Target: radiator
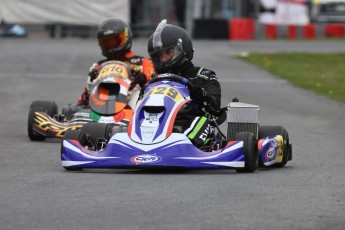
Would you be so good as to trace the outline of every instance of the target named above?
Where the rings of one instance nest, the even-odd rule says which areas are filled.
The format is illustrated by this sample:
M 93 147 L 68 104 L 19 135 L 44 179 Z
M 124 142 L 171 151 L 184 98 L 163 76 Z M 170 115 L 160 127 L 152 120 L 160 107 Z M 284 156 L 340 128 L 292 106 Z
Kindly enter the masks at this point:
M 228 125 L 227 130 L 227 137 L 230 141 L 235 139 L 236 133 L 241 132 L 250 132 L 254 134 L 258 139 L 258 129 L 260 122 L 259 123 L 260 117 L 260 110 L 259 106 L 255 105 L 247 104 L 239 102 L 232 102 L 228 104 L 227 117 L 227 121 Z

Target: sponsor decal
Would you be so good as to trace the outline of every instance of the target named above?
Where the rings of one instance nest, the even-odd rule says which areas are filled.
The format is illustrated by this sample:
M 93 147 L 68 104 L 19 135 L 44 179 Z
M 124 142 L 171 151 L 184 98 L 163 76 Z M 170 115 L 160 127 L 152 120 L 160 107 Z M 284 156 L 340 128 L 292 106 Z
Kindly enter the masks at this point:
M 268 161 L 274 158 L 276 154 L 276 149 L 271 147 L 271 148 L 268 149 L 265 154 L 265 157 Z
M 138 164 L 142 164 L 155 163 L 160 162 L 162 158 L 156 155 L 147 154 L 143 154 L 141 155 L 137 155 L 131 158 L 130 161 L 138 165 Z
M 211 127 L 210 124 L 207 124 L 207 126 L 204 131 L 203 131 L 199 137 L 201 140 L 205 142 L 207 137 L 209 136 L 210 131 Z
M 97 121 L 100 123 L 114 123 L 114 117 L 100 116 L 100 119 Z
M 149 123 L 155 122 L 158 121 L 158 114 L 149 114 L 147 118 L 145 120 L 149 121 Z
M 277 152 L 278 156 L 282 156 L 283 154 L 283 144 L 284 146 L 283 141 L 283 139 L 281 135 L 279 135 L 275 137 L 275 141 L 277 148 Z
M 150 113 L 149 116 L 151 118 L 157 118 L 158 114 L 156 113 Z
M 274 140 L 272 144 L 271 142 L 271 147 L 266 151 L 265 156 L 265 157 L 268 161 L 274 159 L 276 156 L 277 152 L 277 148 L 278 144 L 276 140 Z
M 149 127 L 145 127 L 147 128 L 142 128 L 142 133 L 143 137 L 147 138 L 151 138 L 155 133 L 154 129 Z

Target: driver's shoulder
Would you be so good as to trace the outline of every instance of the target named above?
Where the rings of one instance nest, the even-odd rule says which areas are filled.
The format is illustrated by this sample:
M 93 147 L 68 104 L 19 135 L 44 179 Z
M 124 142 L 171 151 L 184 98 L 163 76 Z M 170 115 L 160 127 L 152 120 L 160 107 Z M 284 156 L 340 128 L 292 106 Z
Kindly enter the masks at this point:
M 215 75 L 216 75 L 214 71 L 206 68 L 204 67 L 195 67 L 196 77 L 205 79 L 206 80 L 210 79 L 211 78 L 215 77 Z

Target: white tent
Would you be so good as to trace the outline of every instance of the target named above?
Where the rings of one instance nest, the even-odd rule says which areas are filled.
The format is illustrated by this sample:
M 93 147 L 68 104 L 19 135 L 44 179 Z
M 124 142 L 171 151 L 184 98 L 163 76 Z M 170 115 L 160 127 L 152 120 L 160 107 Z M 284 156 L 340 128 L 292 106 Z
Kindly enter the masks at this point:
M 0 18 L 9 23 L 36 24 L 63 23 L 81 25 L 97 25 L 104 19 L 112 17 L 116 17 L 128 22 L 129 20 L 130 1 L 124 0 L 96 0 L 98 1 L 90 0 L 0 0 Z

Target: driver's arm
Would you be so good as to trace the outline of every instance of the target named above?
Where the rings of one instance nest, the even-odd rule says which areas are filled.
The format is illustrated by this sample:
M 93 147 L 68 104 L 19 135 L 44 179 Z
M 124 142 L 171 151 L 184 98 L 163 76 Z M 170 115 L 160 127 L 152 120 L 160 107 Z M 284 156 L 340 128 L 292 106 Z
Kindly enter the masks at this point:
M 206 82 L 205 87 L 205 91 L 207 92 L 207 96 L 205 97 L 204 104 L 206 111 L 212 114 L 216 113 L 219 111 L 221 103 L 221 87 L 219 82 L 215 74 L 211 74 Z

